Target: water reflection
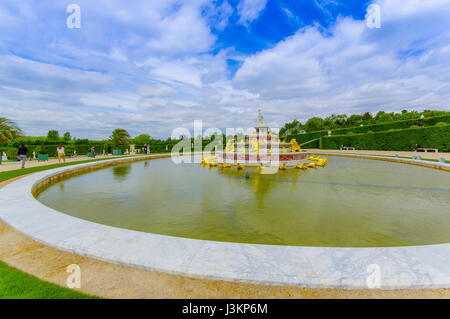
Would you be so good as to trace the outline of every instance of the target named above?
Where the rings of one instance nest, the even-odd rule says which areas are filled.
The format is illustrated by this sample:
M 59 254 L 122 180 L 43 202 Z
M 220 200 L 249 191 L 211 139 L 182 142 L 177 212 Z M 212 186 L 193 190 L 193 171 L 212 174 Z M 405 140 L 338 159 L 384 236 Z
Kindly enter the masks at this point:
M 230 184 L 237 179 L 242 180 L 242 183 L 248 187 L 253 193 L 255 195 L 258 202 L 258 208 L 264 208 L 264 201 L 268 196 L 268 194 L 272 193 L 281 186 L 278 182 L 280 180 L 291 180 L 291 190 L 295 190 L 297 187 L 297 181 L 301 175 L 305 174 L 305 170 L 288 169 L 290 170 L 280 170 L 274 174 L 263 174 L 256 168 L 248 168 L 241 170 L 230 168 L 222 168 L 217 170 L 220 174 L 228 177 L 226 181 Z M 244 178 L 247 171 L 251 178 Z
M 117 180 L 122 181 L 126 180 L 126 179 L 129 174 L 131 170 L 131 165 L 129 164 L 125 164 L 127 165 L 122 165 L 113 167 L 113 174 L 116 179 Z

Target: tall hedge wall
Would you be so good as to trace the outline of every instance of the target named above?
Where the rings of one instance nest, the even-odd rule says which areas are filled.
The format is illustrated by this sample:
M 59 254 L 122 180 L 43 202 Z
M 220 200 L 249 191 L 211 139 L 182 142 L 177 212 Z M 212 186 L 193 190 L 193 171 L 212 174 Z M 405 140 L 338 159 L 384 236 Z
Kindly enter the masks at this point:
M 386 150 L 409 151 L 414 150 L 414 146 L 417 142 L 420 148 L 437 148 L 441 151 L 446 152 L 450 151 L 450 125 L 404 129 L 370 133 L 349 135 L 331 136 L 325 136 L 320 139 L 320 148 L 325 149 L 339 149 L 341 145 L 349 147 L 354 147 L 360 150 Z
M 355 133 L 366 133 L 370 131 L 377 132 L 388 131 L 392 129 L 407 129 L 414 125 L 420 126 L 421 125 L 425 127 L 432 126 L 440 122 L 450 124 L 450 115 L 444 115 L 446 116 L 432 117 L 426 118 L 420 119 L 422 118 L 400 121 L 385 123 L 365 126 L 343 129 L 337 129 L 332 131 L 332 135 L 341 135 L 346 134 L 350 132 Z
M 370 131 L 377 132 L 388 131 L 392 129 L 407 129 L 414 125 L 421 125 L 426 127 L 433 126 L 438 123 L 442 122 L 450 124 L 450 115 L 449 115 L 435 117 L 423 118 L 392 122 L 387 123 L 363 126 L 364 127 L 357 127 L 331 130 L 333 135 L 341 135 L 351 133 L 366 133 Z M 319 131 L 303 134 L 288 135 L 287 140 L 294 138 L 300 143 L 302 143 L 324 136 L 328 136 L 328 130 Z M 315 141 L 303 146 L 304 147 L 315 148 L 319 148 L 319 141 Z

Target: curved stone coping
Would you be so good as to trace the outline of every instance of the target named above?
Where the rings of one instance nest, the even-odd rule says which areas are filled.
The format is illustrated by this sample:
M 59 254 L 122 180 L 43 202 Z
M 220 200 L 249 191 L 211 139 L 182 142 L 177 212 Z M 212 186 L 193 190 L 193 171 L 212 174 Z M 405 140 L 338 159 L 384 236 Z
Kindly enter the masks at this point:
M 314 151 L 316 152 L 308 152 L 308 154 L 312 154 L 333 156 L 350 157 L 352 158 L 369 159 L 387 161 L 405 164 L 409 164 L 413 165 L 426 167 L 438 169 L 446 171 L 450 171 L 450 164 L 437 162 L 433 161 L 419 160 L 400 158 L 385 156 L 368 155 L 358 154 L 352 154 L 336 153 L 324 151 L 325 152 L 320 152 Z
M 405 247 L 363 248 L 301 247 L 220 242 L 182 238 L 141 232 L 107 226 L 73 217 L 47 207 L 33 197 L 32 191 L 35 186 L 52 176 L 97 164 L 98 162 L 58 168 L 36 173 L 8 184 L 0 190 L 0 218 L 12 227 L 35 240 L 58 249 L 110 262 L 151 270 L 199 278 L 276 285 L 284 285 L 317 288 L 325 288 L 362 289 L 367 287 L 367 279 L 373 270 L 367 267 L 372 264 L 379 265 L 381 289 L 434 288 L 450 288 L 450 244 Z M 112 159 L 101 163 L 123 161 L 126 159 Z M 162 157 L 151 155 L 139 158 L 148 159 Z

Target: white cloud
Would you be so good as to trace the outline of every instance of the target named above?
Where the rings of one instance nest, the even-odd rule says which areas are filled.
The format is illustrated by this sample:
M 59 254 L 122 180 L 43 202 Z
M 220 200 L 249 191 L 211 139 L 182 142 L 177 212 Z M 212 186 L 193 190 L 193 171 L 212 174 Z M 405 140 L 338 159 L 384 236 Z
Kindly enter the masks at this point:
M 367 29 L 365 22 L 342 17 L 325 33 L 318 25 L 304 28 L 270 48 L 249 56 L 228 48 L 213 54 L 216 38 L 210 28 L 223 31 L 234 11 L 226 0 L 217 8 L 207 0 L 179 1 L 130 1 L 125 7 L 120 0 L 100 0 L 95 2 L 80 1 L 83 18 L 82 28 L 77 31 L 61 28 L 58 19 L 39 20 L 43 13 L 65 12 L 64 3 L 20 1 L 0 4 L 0 113 L 14 120 L 29 134 L 46 134 L 48 129 L 70 130 L 75 137 L 106 138 L 114 128 L 124 127 L 132 134 L 148 133 L 159 138 L 169 136 L 172 129 L 178 126 L 192 127 L 193 120 L 202 119 L 206 127 L 250 127 L 256 122 L 256 109 L 262 108 L 267 122 L 274 127 L 296 118 L 303 121 L 312 116 L 326 116 L 332 113 L 361 113 L 367 111 L 436 108 L 450 110 L 450 11 L 449 0 L 418 1 L 414 0 L 381 0 L 382 29 Z M 237 6 L 241 24 L 247 25 L 259 17 L 267 1 L 243 1 Z M 232 79 L 226 59 L 239 60 L 242 64 Z M 325 9 L 334 1 L 317 1 L 316 5 Z
M 267 0 L 241 0 L 237 7 L 240 18 L 239 22 L 245 25 L 246 25 L 258 18 L 261 12 L 266 6 Z
M 333 28 L 326 34 L 322 33 L 319 27 L 307 27 L 269 49 L 248 57 L 233 79 L 233 85 L 242 90 L 246 90 L 259 96 L 268 111 L 281 109 L 286 121 L 295 118 L 304 120 L 313 115 L 328 115 L 332 113 L 347 113 L 379 110 L 384 109 L 399 110 L 403 108 L 427 108 L 450 109 L 449 101 L 450 97 L 450 29 L 450 6 L 443 6 L 444 0 L 430 1 L 423 7 L 414 0 L 394 1 L 379 1 L 382 11 L 382 29 L 368 29 L 364 21 L 358 21 L 348 18 L 338 20 Z M 275 114 L 271 119 L 275 121 L 284 117 Z

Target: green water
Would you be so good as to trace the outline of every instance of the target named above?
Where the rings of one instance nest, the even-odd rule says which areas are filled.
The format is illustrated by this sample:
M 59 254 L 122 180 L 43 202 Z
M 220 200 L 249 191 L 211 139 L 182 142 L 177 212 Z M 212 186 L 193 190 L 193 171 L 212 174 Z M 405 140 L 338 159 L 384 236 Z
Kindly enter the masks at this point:
M 202 167 L 198 164 L 175 164 L 169 159 L 161 159 L 106 168 L 69 178 L 50 186 L 39 195 L 38 199 L 46 205 L 70 215 L 103 224 L 146 232 L 191 238 L 248 243 L 289 245 L 360 247 L 419 245 L 450 242 L 450 173 L 427 168 L 381 161 L 334 157 L 330 156 L 327 167 L 317 169 L 280 171 L 273 175 L 261 175 L 255 168 L 239 171 L 234 168 L 227 169 Z M 245 172 L 250 172 L 250 179 L 245 179 Z

